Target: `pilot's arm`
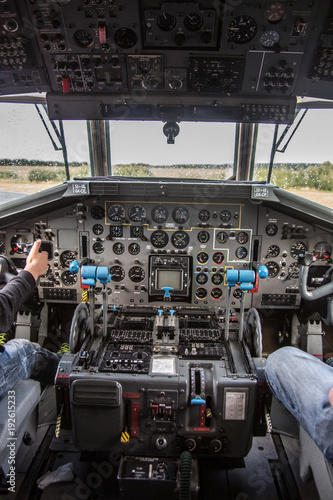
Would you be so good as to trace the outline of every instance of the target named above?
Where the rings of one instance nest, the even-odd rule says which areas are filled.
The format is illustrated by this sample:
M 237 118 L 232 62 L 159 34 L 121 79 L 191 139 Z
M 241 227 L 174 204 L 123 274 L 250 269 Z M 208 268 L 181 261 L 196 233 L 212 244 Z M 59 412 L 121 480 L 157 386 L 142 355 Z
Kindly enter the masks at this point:
M 41 241 L 37 240 L 34 244 L 27 258 L 25 268 L 7 284 L 0 292 L 0 331 L 5 332 L 10 328 L 15 318 L 16 313 L 22 306 L 36 286 L 36 280 L 47 271 L 48 256 L 47 252 L 39 252 Z

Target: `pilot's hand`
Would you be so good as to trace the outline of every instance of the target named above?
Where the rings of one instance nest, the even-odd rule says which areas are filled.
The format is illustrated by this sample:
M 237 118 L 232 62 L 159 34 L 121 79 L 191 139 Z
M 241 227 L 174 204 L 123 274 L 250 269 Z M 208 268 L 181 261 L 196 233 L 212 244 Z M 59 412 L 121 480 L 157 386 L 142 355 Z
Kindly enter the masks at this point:
M 45 251 L 39 252 L 41 244 L 41 240 L 37 240 L 34 244 L 28 256 L 26 261 L 26 265 L 24 269 L 30 272 L 37 281 L 38 277 L 45 274 L 47 269 L 48 263 L 48 252 Z
M 333 408 L 333 387 L 332 387 L 329 392 L 328 397 L 331 405 Z

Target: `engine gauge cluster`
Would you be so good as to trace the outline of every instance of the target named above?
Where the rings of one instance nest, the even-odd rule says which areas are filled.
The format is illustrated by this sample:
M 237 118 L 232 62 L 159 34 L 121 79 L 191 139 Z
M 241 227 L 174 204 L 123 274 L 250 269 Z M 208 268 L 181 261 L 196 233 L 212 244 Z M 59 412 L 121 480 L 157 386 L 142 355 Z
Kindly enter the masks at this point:
M 178 289 L 180 282 L 188 281 L 189 293 L 185 288 L 177 292 L 183 297 L 189 297 L 195 303 L 199 300 L 211 305 L 224 302 L 226 295 L 223 291 L 225 285 L 225 268 L 248 269 L 250 265 L 253 230 L 250 223 L 247 228 L 242 220 L 242 205 L 235 203 L 192 203 L 148 200 L 119 201 L 115 199 L 96 204 L 92 212 L 93 216 L 86 226 L 94 236 L 90 241 L 90 255 L 97 263 L 108 266 L 111 274 L 110 303 L 121 304 L 124 299 L 135 304 L 144 303 L 149 295 L 158 296 L 161 285 Z M 189 277 L 185 276 L 178 257 L 191 258 L 191 272 Z M 166 15 L 157 20 L 165 30 L 170 19 Z M 161 266 L 167 257 L 168 271 L 163 274 Z M 151 274 L 150 263 L 153 255 L 156 274 Z M 195 18 L 188 17 L 186 23 L 199 21 Z M 103 215 L 105 223 L 94 220 Z

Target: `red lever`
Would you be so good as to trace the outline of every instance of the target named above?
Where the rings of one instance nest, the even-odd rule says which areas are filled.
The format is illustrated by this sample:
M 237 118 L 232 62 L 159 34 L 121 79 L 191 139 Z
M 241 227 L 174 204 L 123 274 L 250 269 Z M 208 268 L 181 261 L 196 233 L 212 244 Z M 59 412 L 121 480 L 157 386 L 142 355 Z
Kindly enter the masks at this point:
M 69 93 L 70 91 L 70 81 L 68 76 L 63 76 L 62 79 L 63 93 Z

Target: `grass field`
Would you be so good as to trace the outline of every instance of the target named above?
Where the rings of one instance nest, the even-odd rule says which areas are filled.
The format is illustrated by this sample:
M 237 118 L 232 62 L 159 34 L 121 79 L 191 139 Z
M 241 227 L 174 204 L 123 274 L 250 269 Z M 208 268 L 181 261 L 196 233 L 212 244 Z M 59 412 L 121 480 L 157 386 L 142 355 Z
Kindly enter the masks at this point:
M 8 172 L 13 171 L 20 179 L 6 179 L 0 178 L 0 191 L 16 192 L 30 194 L 36 193 L 60 184 L 56 181 L 38 182 L 28 182 L 28 176 L 30 171 L 37 168 L 30 166 L 20 166 L 16 167 L 10 166 L 1 166 L 0 171 Z M 333 209 L 333 191 L 329 192 L 325 191 L 300 187 L 298 188 L 288 188 L 287 191 L 298 195 L 315 202 Z M 198 178 L 216 180 L 220 178 L 227 178 L 230 173 L 223 169 L 221 177 L 221 170 L 217 169 L 210 169 L 178 168 L 177 173 L 179 178 Z M 176 171 L 171 168 L 151 167 L 149 168 L 152 177 L 169 177 Z M 76 177 L 85 176 L 87 171 L 80 167 L 70 167 L 71 178 Z M 47 167 L 37 167 L 43 169 L 60 171 L 65 179 L 65 171 L 64 167 Z M 119 172 L 115 171 L 116 176 Z

